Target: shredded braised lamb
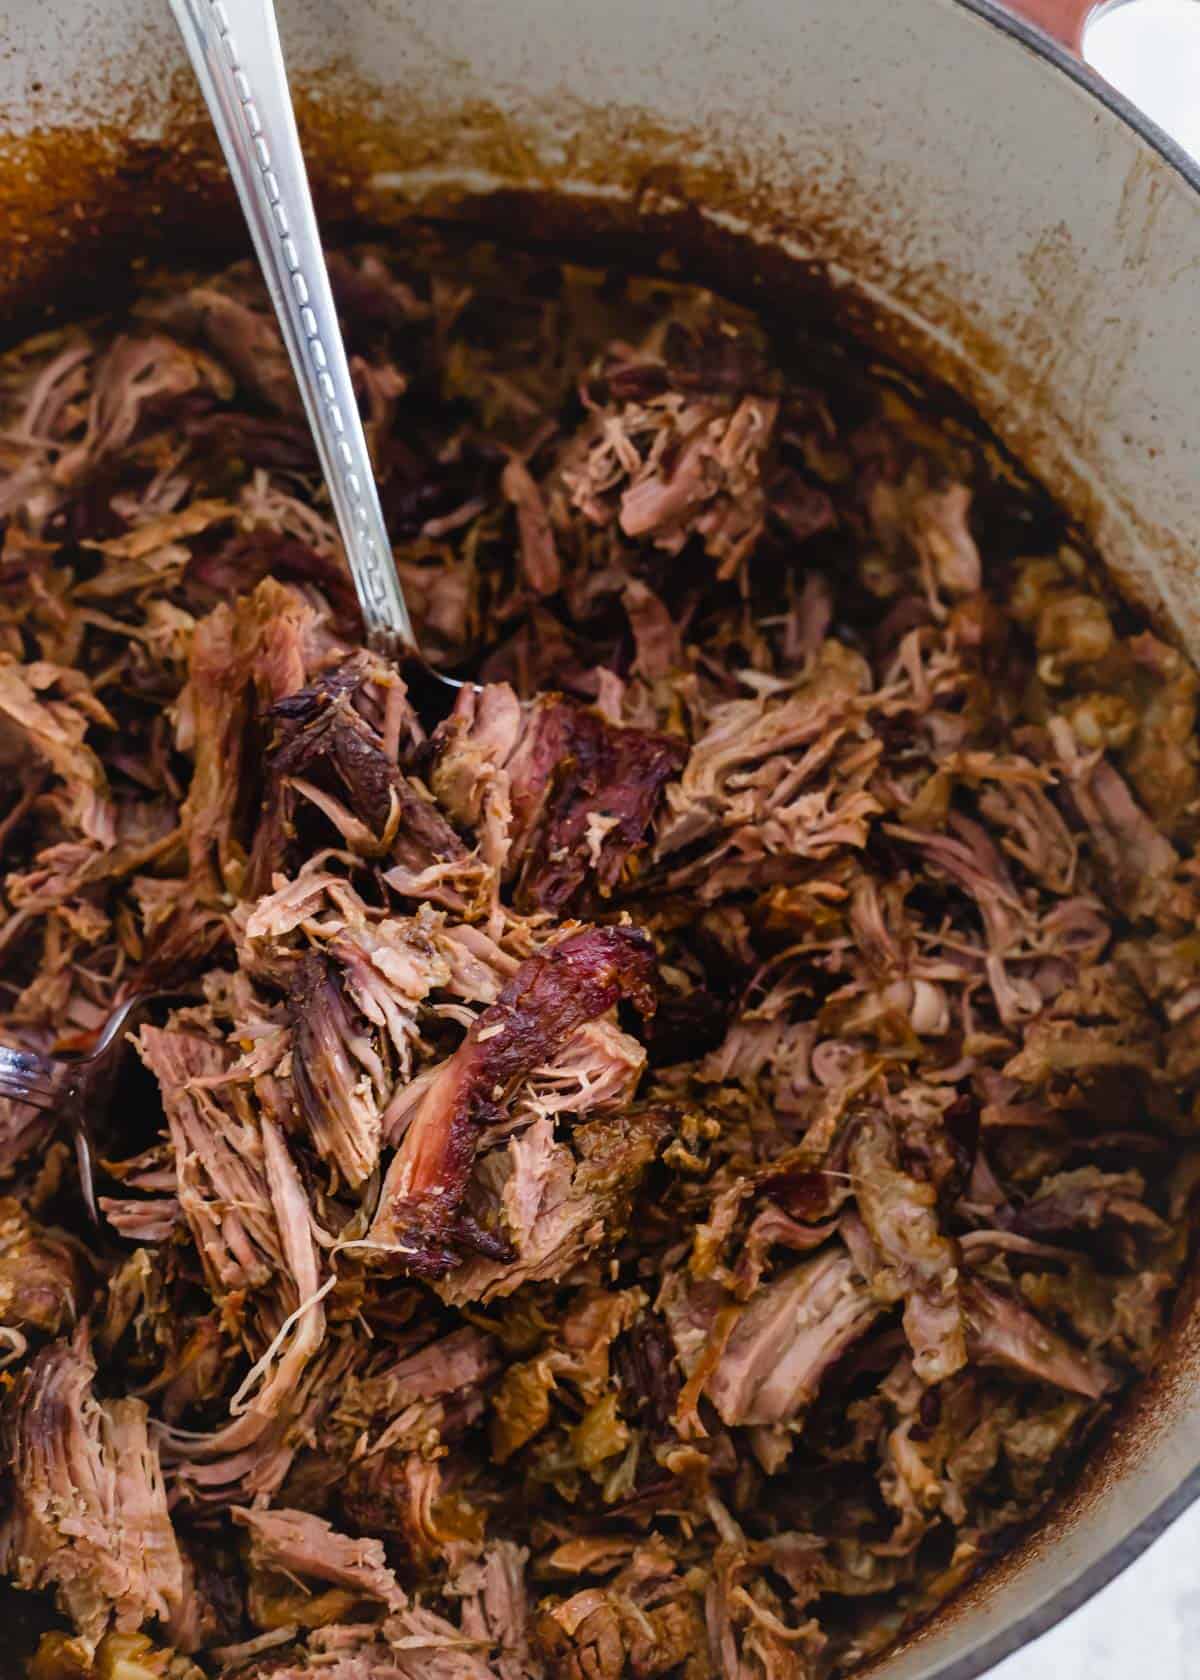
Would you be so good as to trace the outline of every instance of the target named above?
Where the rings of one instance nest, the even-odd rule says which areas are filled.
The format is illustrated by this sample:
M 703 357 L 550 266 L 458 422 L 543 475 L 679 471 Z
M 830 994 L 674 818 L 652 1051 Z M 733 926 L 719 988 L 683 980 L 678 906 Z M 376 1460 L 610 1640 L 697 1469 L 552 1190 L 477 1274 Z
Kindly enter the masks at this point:
M 695 288 L 419 248 L 336 261 L 356 380 L 406 589 L 433 659 L 480 676 L 442 719 L 417 715 L 400 671 L 368 651 L 293 387 L 260 287 L 248 270 L 152 288 L 128 317 L 48 333 L 0 361 L 1 1037 L 38 1050 L 84 1051 L 116 1001 L 138 989 L 171 992 L 95 1128 L 105 1229 L 90 1232 L 54 1115 L 0 1108 L 0 1324 L 4 1424 L 3 1571 L 57 1606 L 33 1668 L 39 1679 L 208 1673 L 357 1680 L 617 1680 L 617 1676 L 821 1680 L 871 1656 L 984 1566 L 1036 1517 L 1161 1344 L 1200 1179 L 1200 875 L 1194 670 L 1115 599 L 1042 501 L 962 422 L 930 419 L 887 370 L 855 371 Z

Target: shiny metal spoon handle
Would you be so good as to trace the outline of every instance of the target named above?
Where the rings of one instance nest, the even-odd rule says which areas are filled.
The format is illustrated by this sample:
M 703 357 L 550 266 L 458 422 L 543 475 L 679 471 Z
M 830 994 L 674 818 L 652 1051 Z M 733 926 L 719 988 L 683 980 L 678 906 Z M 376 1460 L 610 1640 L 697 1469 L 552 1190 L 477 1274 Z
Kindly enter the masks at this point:
M 236 187 L 299 385 L 360 602 L 369 644 L 389 653 L 417 652 L 415 636 L 392 556 L 332 296 L 291 102 L 272 0 L 169 0 Z

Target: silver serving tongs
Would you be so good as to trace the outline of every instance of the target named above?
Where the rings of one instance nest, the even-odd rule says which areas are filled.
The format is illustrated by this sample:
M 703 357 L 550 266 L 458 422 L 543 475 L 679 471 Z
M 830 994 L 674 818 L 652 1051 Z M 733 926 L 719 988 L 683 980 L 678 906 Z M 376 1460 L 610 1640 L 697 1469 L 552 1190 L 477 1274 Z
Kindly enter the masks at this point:
M 309 187 L 271 0 L 169 0 L 233 179 L 271 297 L 300 390 L 361 607 L 368 645 L 392 657 L 413 662 L 452 690 L 462 686 L 422 660 L 388 538 L 335 307 Z

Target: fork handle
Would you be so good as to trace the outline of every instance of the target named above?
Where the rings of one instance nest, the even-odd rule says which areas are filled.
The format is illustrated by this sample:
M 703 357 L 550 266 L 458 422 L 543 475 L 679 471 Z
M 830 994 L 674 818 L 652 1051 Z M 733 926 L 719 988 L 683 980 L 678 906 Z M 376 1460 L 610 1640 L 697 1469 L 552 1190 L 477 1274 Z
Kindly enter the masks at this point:
M 234 182 L 298 382 L 361 607 L 369 644 L 392 656 L 419 651 L 386 531 L 336 312 L 300 146 L 272 0 L 169 0 Z
M 74 1086 L 77 1067 L 62 1059 L 0 1045 L 0 1097 L 42 1109 L 56 1108 L 69 1096 Z

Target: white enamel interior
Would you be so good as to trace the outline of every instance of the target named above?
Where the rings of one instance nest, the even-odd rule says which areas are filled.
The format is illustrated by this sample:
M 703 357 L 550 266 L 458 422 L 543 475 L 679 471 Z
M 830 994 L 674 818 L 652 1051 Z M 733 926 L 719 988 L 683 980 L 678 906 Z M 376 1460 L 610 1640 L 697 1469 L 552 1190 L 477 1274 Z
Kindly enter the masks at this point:
M 746 224 L 785 236 L 797 250 L 834 258 L 842 273 L 951 367 L 986 419 L 1068 503 L 1085 510 L 1094 538 L 1118 571 L 1200 653 L 1200 599 L 1193 553 L 1200 538 L 1200 195 L 1160 149 L 1029 44 L 954 0 L 435 0 L 281 0 L 281 31 L 296 76 L 340 68 L 392 113 L 463 114 L 461 145 L 442 139 L 427 159 L 425 184 L 464 172 L 480 108 L 501 112 L 515 124 L 536 170 L 598 191 L 597 132 L 617 154 L 649 114 L 685 188 L 701 162 L 730 167 L 746 185 Z M 887 1680 L 965 1679 L 1096 1588 L 1138 1544 L 1138 1527 L 1163 1521 L 1200 1464 L 1200 1383 L 1180 1383 L 1141 1426 L 1140 1452 L 1036 1558 L 886 1664 Z M 125 121 L 154 136 L 188 83 L 162 0 L 0 0 L 0 110 L 10 131 Z M 242 0 L 224 0 L 234 27 Z M 337 99 L 336 72 L 323 95 Z

